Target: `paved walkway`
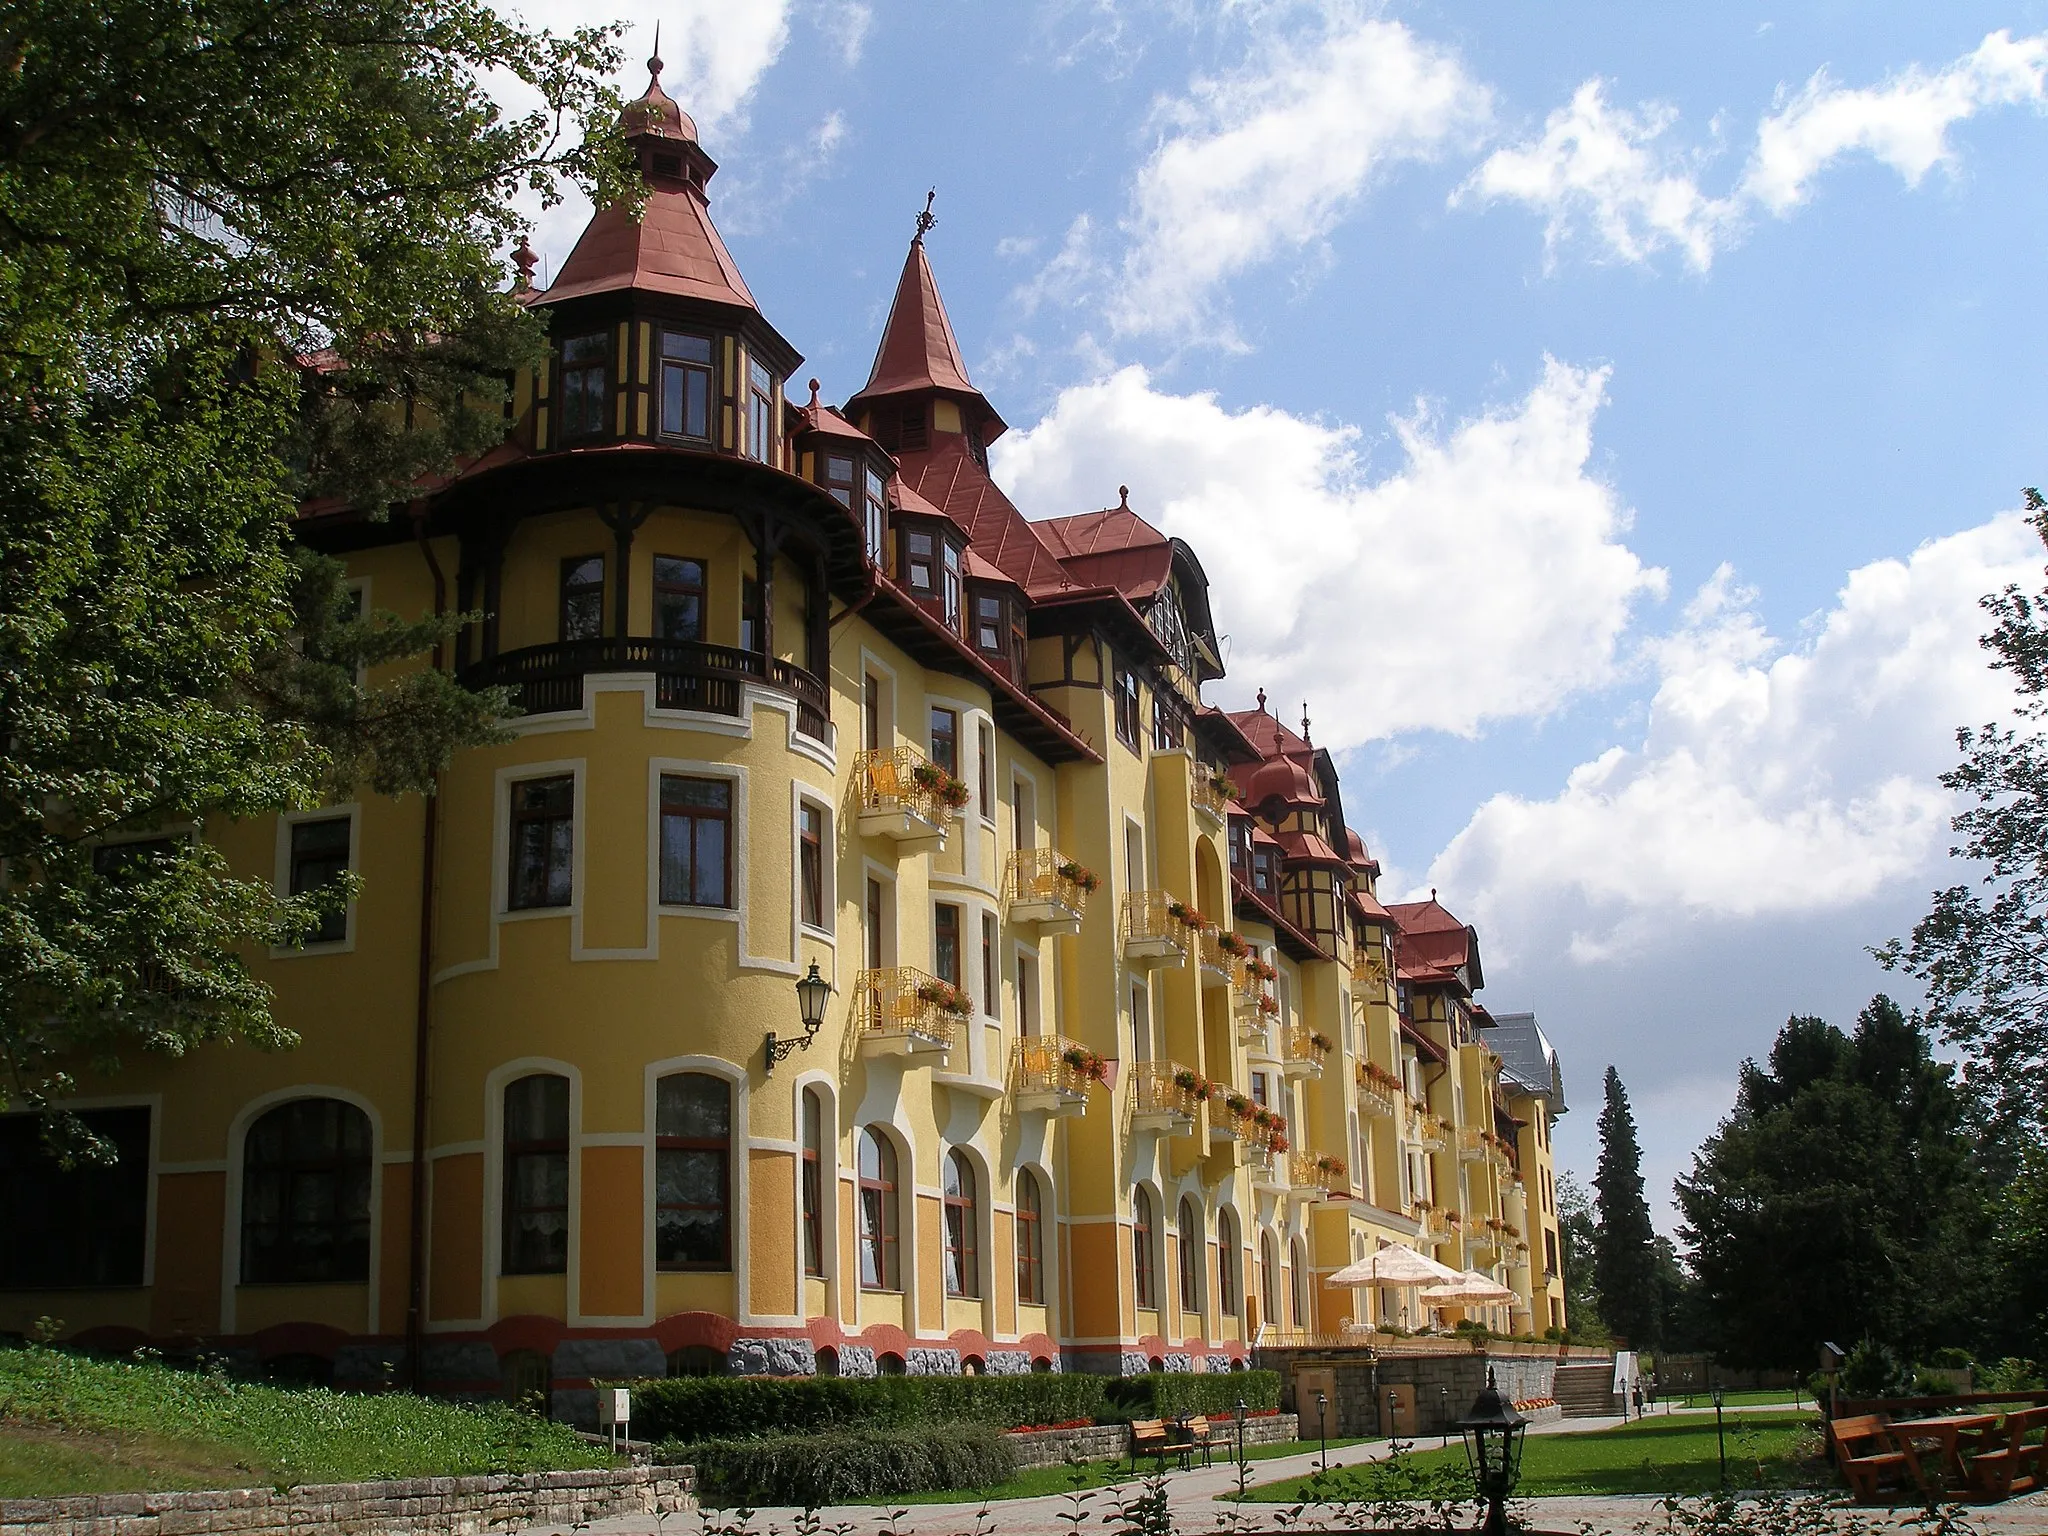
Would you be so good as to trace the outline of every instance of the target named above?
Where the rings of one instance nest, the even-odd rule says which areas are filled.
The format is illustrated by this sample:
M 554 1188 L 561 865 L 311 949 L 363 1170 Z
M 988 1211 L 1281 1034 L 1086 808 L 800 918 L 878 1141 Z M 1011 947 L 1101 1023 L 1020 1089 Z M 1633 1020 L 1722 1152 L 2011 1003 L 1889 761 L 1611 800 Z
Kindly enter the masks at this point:
M 1097 1489 L 1082 1507 L 1083 1525 L 1075 1527 L 1073 1502 L 1061 1495 L 999 1501 L 984 1505 L 979 1501 L 909 1506 L 902 1520 L 892 1523 L 886 1510 L 870 1505 L 839 1506 L 817 1511 L 816 1536 L 1017 1536 L 1093 1536 L 1112 1512 L 1109 1490 Z M 1646 1536 L 1666 1529 L 1655 1497 L 1546 1497 L 1517 1503 L 1531 1529 L 1595 1536 Z M 1217 1499 L 1236 1489 L 1236 1464 L 1220 1461 L 1214 1466 L 1169 1473 L 1169 1499 L 1181 1536 L 1215 1536 L 1219 1517 L 1234 1507 Z M 731 1530 L 732 1513 L 708 1509 L 702 1522 L 695 1513 L 658 1522 L 651 1516 L 622 1517 L 589 1525 L 590 1536 L 694 1536 Z M 2048 1493 L 1968 1512 L 1968 1519 L 1981 1536 L 2048 1536 Z M 1317 1451 L 1252 1462 L 1254 1485 L 1307 1474 L 1317 1467 Z M 799 1509 L 757 1510 L 746 1529 L 752 1536 L 795 1536 Z M 1580 1433 L 1621 1425 L 1620 1417 L 1567 1419 L 1530 1427 L 1530 1434 Z M 1332 1467 L 1380 1459 L 1388 1453 L 1386 1441 L 1348 1446 L 1329 1454 Z M 1271 1517 L 1282 1505 L 1245 1505 L 1241 1528 L 1248 1532 L 1278 1529 Z M 1853 1513 L 1883 1529 L 1912 1530 L 1905 1518 L 1886 1519 L 1880 1511 L 1860 1510 Z M 1712 1415 L 1708 1409 L 1668 1409 L 1673 1416 Z M 1437 1442 L 1425 1436 L 1418 1448 L 1429 1449 Z M 1744 1406 L 1744 1411 L 1793 1404 Z M 1303 1524 L 1317 1529 L 1313 1514 Z

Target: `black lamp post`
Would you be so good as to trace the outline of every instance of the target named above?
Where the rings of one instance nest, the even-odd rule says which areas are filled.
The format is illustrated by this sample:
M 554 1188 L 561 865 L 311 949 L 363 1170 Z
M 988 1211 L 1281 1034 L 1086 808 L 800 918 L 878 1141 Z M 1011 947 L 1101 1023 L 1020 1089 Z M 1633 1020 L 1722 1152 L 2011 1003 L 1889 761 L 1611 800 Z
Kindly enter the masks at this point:
M 766 1031 L 764 1050 L 764 1073 L 772 1073 L 773 1066 L 800 1048 L 808 1050 L 822 1025 L 828 1000 L 834 988 L 820 974 L 817 963 L 813 960 L 806 975 L 795 983 L 800 1016 L 805 1032 L 800 1036 L 779 1038 L 773 1029 Z
M 1449 1430 L 1451 1426 L 1451 1417 L 1448 1407 L 1448 1386 L 1439 1385 L 1440 1401 L 1440 1425 L 1443 1445 L 1447 1447 Z
M 1318 1413 L 1321 1470 L 1328 1472 L 1327 1456 L 1327 1394 L 1319 1390 L 1316 1395 L 1316 1402 Z
M 1717 1378 L 1711 1385 L 1711 1396 L 1716 1416 L 1717 1440 L 1719 1459 L 1719 1486 L 1725 1490 L 1727 1483 L 1724 1422 L 1723 1417 L 1724 1389 Z
M 1518 1481 L 1527 1420 L 1499 1396 L 1493 1372 L 1489 1369 L 1487 1384 L 1465 1417 L 1456 1424 L 1463 1436 L 1477 1497 L 1488 1505 L 1480 1536 L 1508 1536 L 1505 1503 Z
M 1387 1396 L 1387 1412 L 1386 1433 L 1388 1439 L 1392 1440 L 1396 1432 L 1395 1421 L 1398 1411 L 1398 1404 L 1399 1400 L 1397 1391 L 1390 1387 Z
M 1237 1460 L 1241 1468 L 1245 1465 L 1244 1443 L 1245 1423 L 1248 1405 L 1246 1399 L 1241 1396 L 1237 1401 L 1236 1407 L 1238 1452 Z

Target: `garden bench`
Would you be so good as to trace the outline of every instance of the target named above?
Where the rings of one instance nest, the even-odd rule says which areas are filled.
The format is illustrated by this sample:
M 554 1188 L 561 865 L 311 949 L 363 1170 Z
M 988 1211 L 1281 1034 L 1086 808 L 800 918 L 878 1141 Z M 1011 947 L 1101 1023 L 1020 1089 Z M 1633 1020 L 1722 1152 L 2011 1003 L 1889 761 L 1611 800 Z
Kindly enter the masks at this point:
M 1169 1437 L 1167 1427 L 1163 1420 L 1133 1420 L 1130 1425 L 1131 1440 L 1130 1445 L 1131 1465 L 1134 1471 L 1140 1455 L 1156 1456 L 1160 1470 L 1164 1470 L 1165 1458 L 1176 1450 Z
M 1838 1466 L 1858 1503 L 1873 1504 L 1880 1502 L 1880 1487 L 1888 1482 L 1919 1493 L 1924 1487 L 1917 1458 L 1909 1449 L 1894 1449 L 1886 1417 L 1872 1414 L 1834 1420 L 1829 1426 L 1829 1437 Z M 1880 1449 L 1858 1450 L 1873 1445 Z
M 1192 1453 L 1199 1454 L 1205 1467 L 1213 1464 L 1213 1447 L 1218 1437 L 1217 1430 L 1205 1415 L 1196 1415 L 1185 1421 L 1186 1443 Z
M 2009 1412 L 1999 1430 L 1982 1438 L 1980 1445 L 1986 1446 L 1968 1457 L 1968 1482 L 1973 1495 L 1993 1501 L 2024 1495 L 2042 1486 L 2047 1473 L 2048 1448 L 2038 1439 L 2028 1442 L 2034 1431 L 2048 1429 L 2048 1407 Z

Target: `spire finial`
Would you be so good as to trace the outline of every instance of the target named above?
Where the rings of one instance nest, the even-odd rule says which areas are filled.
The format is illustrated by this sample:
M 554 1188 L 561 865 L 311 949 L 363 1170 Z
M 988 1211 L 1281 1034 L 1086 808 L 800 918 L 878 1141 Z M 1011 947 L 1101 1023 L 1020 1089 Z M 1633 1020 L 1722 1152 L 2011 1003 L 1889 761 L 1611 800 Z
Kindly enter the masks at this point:
M 1310 719 L 1307 702 L 1304 698 L 1303 704 L 1302 723 L 1302 734 L 1305 744 L 1311 744 L 1310 733 Z
M 537 254 L 531 249 L 527 236 L 523 232 L 521 238 L 511 258 L 518 274 L 514 282 L 514 291 L 523 291 L 531 288 L 533 275 L 539 261 Z
M 1129 511 L 1128 503 L 1129 489 L 1128 485 L 1119 485 L 1120 510 Z
M 936 195 L 935 188 L 928 190 L 926 205 L 917 217 L 916 226 L 915 242 L 921 243 L 924 237 L 938 222 L 932 210 Z
M 665 66 L 660 51 L 660 23 L 657 19 L 653 51 L 647 63 L 651 79 L 650 84 L 658 83 L 660 74 Z
M 1430 898 L 1433 903 L 1437 898 L 1437 888 L 1431 886 L 1430 891 Z
M 1267 692 L 1261 687 L 1257 692 L 1257 708 L 1261 713 L 1265 713 L 1267 702 Z
M 818 409 L 820 405 L 820 381 L 814 377 L 808 380 L 808 384 L 810 395 L 810 408 L 814 410 Z

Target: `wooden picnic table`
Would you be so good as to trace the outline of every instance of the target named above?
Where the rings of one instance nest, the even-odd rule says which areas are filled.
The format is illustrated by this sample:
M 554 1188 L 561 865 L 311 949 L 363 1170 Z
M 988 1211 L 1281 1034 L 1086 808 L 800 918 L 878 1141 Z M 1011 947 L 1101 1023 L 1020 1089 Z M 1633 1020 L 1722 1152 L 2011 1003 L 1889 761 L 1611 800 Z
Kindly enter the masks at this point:
M 1959 1443 L 1964 1435 L 1988 1430 L 2000 1422 L 2000 1415 L 1963 1413 L 1918 1419 L 1895 1421 L 1886 1426 L 1892 1438 L 1911 1454 L 1917 1472 L 1920 1458 L 1908 1442 L 1934 1441 L 1939 1443 L 1942 1466 L 1950 1486 L 1961 1487 L 1967 1480 Z M 1931 1493 L 1937 1490 L 1925 1488 Z

